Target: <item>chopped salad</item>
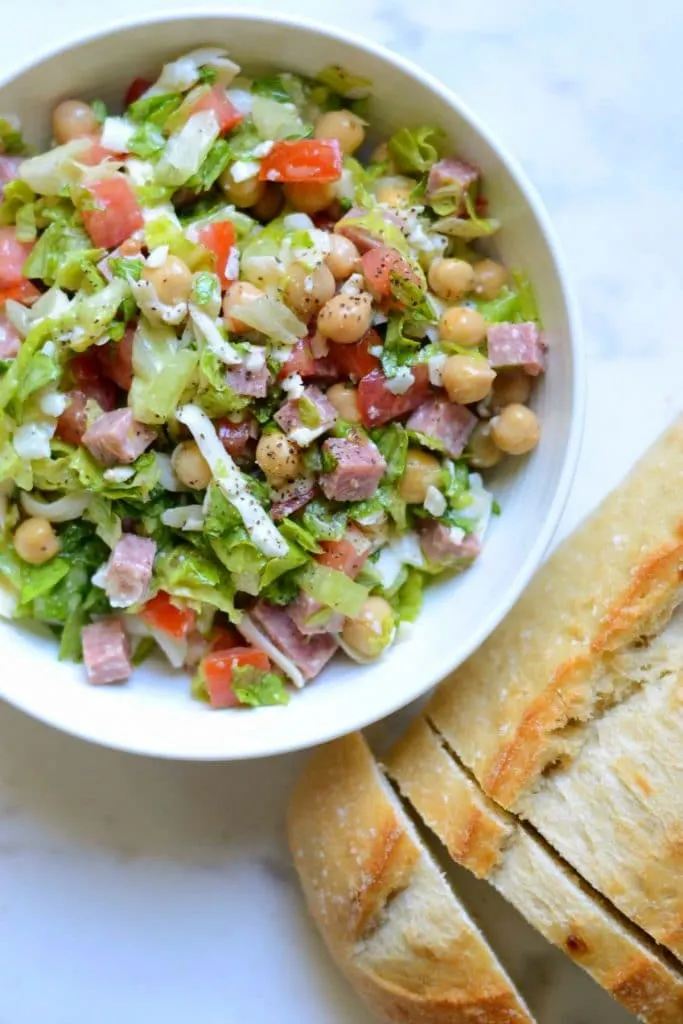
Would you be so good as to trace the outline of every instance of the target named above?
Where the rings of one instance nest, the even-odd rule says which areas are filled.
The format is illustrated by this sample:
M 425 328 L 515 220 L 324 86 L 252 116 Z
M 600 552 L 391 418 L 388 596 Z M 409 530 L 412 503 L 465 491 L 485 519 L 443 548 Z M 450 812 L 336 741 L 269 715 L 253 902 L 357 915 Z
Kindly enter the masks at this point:
M 431 576 L 465 570 L 478 556 L 495 503 L 481 475 L 505 457 L 528 453 L 539 440 L 539 421 L 527 405 L 534 379 L 545 369 L 546 347 L 528 280 L 491 257 L 481 242 L 496 232 L 477 168 L 450 151 L 446 135 L 436 126 L 403 127 L 371 151 L 371 83 L 335 66 L 311 80 L 289 72 L 249 78 L 221 49 L 205 48 L 166 64 L 156 81 L 134 80 L 119 114 L 98 101 L 64 100 L 52 111 L 53 146 L 32 154 L 12 117 L 0 118 L 0 575 L 4 615 L 45 624 L 59 638 L 59 658 L 82 661 L 90 684 L 122 683 L 155 650 L 193 674 L 192 693 L 215 708 L 285 704 L 292 690 L 314 679 L 338 650 L 361 663 L 379 657 L 419 613 L 423 587 Z

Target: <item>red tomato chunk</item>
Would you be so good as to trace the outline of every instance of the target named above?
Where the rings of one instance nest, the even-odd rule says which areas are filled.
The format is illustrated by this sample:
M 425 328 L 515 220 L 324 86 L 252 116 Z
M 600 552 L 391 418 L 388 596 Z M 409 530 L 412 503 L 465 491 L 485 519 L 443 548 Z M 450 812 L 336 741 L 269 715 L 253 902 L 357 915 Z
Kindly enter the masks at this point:
M 198 233 L 198 242 L 214 255 L 215 259 L 214 269 L 220 280 L 222 288 L 226 288 L 231 281 L 235 280 L 236 276 L 228 265 L 231 252 L 236 243 L 236 234 L 234 226 L 231 222 L 226 220 L 209 224 L 200 229 Z
M 179 607 L 172 602 L 172 598 L 165 591 L 160 591 L 157 595 L 145 604 L 140 613 L 140 618 L 149 625 L 177 639 L 185 638 L 194 627 L 196 619 L 196 614 L 193 609 Z
M 391 297 L 391 275 L 395 274 L 418 285 L 419 279 L 416 273 L 407 260 L 395 249 L 384 246 L 367 250 L 361 257 L 361 267 L 368 287 L 377 299 L 386 299 Z
M 208 110 L 213 112 L 219 125 L 220 133 L 223 134 L 233 129 L 243 120 L 243 116 L 237 109 L 226 95 L 225 90 L 218 86 L 214 86 L 196 102 L 192 109 L 192 114 Z
M 211 706 L 216 709 L 229 708 L 239 706 L 239 701 L 232 688 L 233 675 L 236 668 L 248 666 L 266 673 L 270 667 L 269 659 L 264 652 L 249 647 L 235 647 L 227 651 L 217 651 L 210 654 L 201 661 L 200 671 L 205 683 Z
M 112 177 L 91 184 L 88 189 L 92 196 L 96 208 L 82 210 L 82 216 L 86 229 L 95 245 L 102 248 L 113 248 L 119 245 L 144 224 L 143 217 L 132 189 L 127 180 L 122 177 Z
M 307 182 L 324 183 L 339 180 L 342 170 L 342 154 L 338 141 L 334 139 L 328 140 L 305 139 L 293 141 L 284 140 L 276 142 L 269 154 L 261 161 L 259 180 L 273 182 Z
M 329 355 L 342 374 L 358 380 L 363 377 L 380 368 L 380 361 L 378 357 L 370 352 L 371 348 L 381 347 L 383 343 L 382 338 L 374 329 L 370 329 L 359 342 L 350 345 L 329 343 Z
M 32 244 L 19 242 L 16 237 L 15 227 L 1 227 L 0 232 L 0 289 L 8 289 L 20 284 L 24 280 L 23 269 L 25 263 L 32 250 Z

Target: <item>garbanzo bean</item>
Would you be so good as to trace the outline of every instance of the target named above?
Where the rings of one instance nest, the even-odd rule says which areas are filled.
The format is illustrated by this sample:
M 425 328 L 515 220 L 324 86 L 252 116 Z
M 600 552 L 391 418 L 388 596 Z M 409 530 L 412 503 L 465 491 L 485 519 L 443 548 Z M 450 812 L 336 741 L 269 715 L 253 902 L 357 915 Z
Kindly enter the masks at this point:
M 233 179 L 231 169 L 227 168 L 219 178 L 219 182 L 229 201 L 237 207 L 244 208 L 252 207 L 262 199 L 266 191 L 266 183 L 261 181 L 256 176 L 237 182 Z
M 284 204 L 284 196 L 281 188 L 276 183 L 266 183 L 266 187 L 260 199 L 251 208 L 251 214 L 260 221 L 269 221 L 275 218 L 280 212 Z
M 256 448 L 256 461 L 273 487 L 279 487 L 296 479 L 300 473 L 301 469 L 300 451 L 297 445 L 283 434 L 278 432 L 269 432 L 261 435 Z
M 327 391 L 326 396 L 338 413 L 341 418 L 349 423 L 358 424 L 362 421 L 357 396 L 357 389 L 351 385 L 341 382 L 331 386 Z
M 440 319 L 439 326 L 440 337 L 445 341 L 464 347 L 475 347 L 482 343 L 486 335 L 487 328 L 485 319 L 481 313 L 474 309 L 462 306 L 454 306 L 444 311 Z
M 514 403 L 504 407 L 500 414 L 491 420 L 491 432 L 494 442 L 503 452 L 514 455 L 522 455 L 536 447 L 540 438 L 540 426 L 537 416 L 528 408 L 520 404 Z
M 386 205 L 400 207 L 409 205 L 413 188 L 413 184 L 400 184 L 391 182 L 387 182 L 377 187 L 376 196 L 378 202 Z
M 325 264 L 320 265 L 314 271 L 310 271 L 300 264 L 295 263 L 288 269 L 287 280 L 284 289 L 284 299 L 292 310 L 306 320 L 315 315 L 326 302 L 334 296 L 336 287 L 333 274 Z
M 64 144 L 78 138 L 94 134 L 99 130 L 99 124 L 90 105 L 78 100 L 65 100 L 57 105 L 54 109 L 52 115 L 53 134 L 57 143 Z
M 184 441 L 176 446 L 171 458 L 173 470 L 180 483 L 192 490 L 205 490 L 211 481 L 212 475 L 210 468 L 201 453 L 195 441 Z
M 445 389 L 452 402 L 466 405 L 480 401 L 485 398 L 489 391 L 496 375 L 486 359 L 482 357 L 457 354 L 449 357 L 442 370 L 442 378 Z
M 502 453 L 493 440 L 490 421 L 482 421 L 475 428 L 468 441 L 468 449 L 470 456 L 470 465 L 477 469 L 488 469 L 498 464 L 502 458 Z
M 521 369 L 510 369 L 499 372 L 494 382 L 492 390 L 492 405 L 494 410 L 498 411 L 506 406 L 514 403 L 519 404 L 526 404 L 529 398 L 531 390 L 531 382 L 529 376 Z
M 360 254 L 354 243 L 349 239 L 340 234 L 331 233 L 330 238 L 330 251 L 325 261 L 336 280 L 345 280 L 359 268 Z
M 317 323 L 318 331 L 325 337 L 334 342 L 345 344 L 350 344 L 359 341 L 370 327 L 372 316 L 372 298 L 368 292 L 362 292 L 357 295 L 338 294 L 327 301 L 318 314 Z
M 165 262 L 159 267 L 145 266 L 142 276 L 153 288 L 160 302 L 169 305 L 174 305 L 188 300 L 191 294 L 193 279 L 190 270 L 182 260 L 172 254 L 167 256 Z
M 506 268 L 495 260 L 485 259 L 474 265 L 474 291 L 478 298 L 489 300 L 496 298 L 506 281 L 508 276 Z
M 437 486 L 440 478 L 441 470 L 441 464 L 435 456 L 416 448 L 408 448 L 405 472 L 398 485 L 399 495 L 409 504 L 422 504 L 425 500 L 429 486 Z
M 297 211 L 309 214 L 315 214 L 327 208 L 335 200 L 335 182 L 324 183 L 306 182 L 290 182 L 283 186 L 284 195 L 290 205 Z
M 263 296 L 264 292 L 253 284 L 245 281 L 237 281 L 232 284 L 225 294 L 223 302 L 223 319 L 228 330 L 238 334 L 249 330 L 248 326 L 232 315 L 232 311 L 235 307 L 249 303 Z
M 474 279 L 474 272 L 472 266 L 464 260 L 449 258 L 436 258 L 430 265 L 428 275 L 428 284 L 437 296 L 447 301 L 452 302 L 459 300 L 472 290 Z
M 330 111 L 322 115 L 318 120 L 315 126 L 315 137 L 319 139 L 337 139 L 344 154 L 349 155 L 355 152 L 365 139 L 365 131 L 362 120 L 347 108 L 335 111 Z
M 60 547 L 60 542 L 50 522 L 45 517 L 32 517 L 25 520 L 19 525 L 14 534 L 14 546 L 17 553 L 22 560 L 32 565 L 40 565 L 49 561 L 58 554 Z
M 371 596 L 365 601 L 359 614 L 355 619 L 347 621 L 342 632 L 342 638 L 349 647 L 363 657 L 371 658 L 378 657 L 391 642 L 394 635 L 396 622 L 393 610 L 389 604 L 384 598 L 377 596 Z

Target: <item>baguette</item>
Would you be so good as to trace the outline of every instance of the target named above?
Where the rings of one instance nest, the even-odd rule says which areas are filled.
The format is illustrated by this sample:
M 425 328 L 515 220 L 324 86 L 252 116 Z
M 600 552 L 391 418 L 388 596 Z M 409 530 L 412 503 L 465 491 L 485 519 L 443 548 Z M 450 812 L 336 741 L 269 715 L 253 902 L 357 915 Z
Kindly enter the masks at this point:
M 626 915 L 683 960 L 683 688 L 680 683 L 683 660 L 683 610 L 675 611 L 683 596 L 683 417 L 660 438 L 627 478 L 572 537 L 565 541 L 540 571 L 516 607 L 485 645 L 442 685 L 425 712 L 489 797 L 532 823 L 572 866 Z
M 447 750 L 442 741 L 424 719 L 417 719 L 404 737 L 385 759 L 389 774 L 428 827 L 441 839 L 454 860 L 481 878 L 486 878 L 543 936 L 566 953 L 628 1010 L 649 1024 L 679 1024 L 683 1018 L 683 975 L 649 939 L 640 933 L 601 899 L 569 868 L 519 822 L 488 799 Z
M 368 1005 L 382 1021 L 419 1024 L 529 1024 L 533 1019 L 485 940 L 454 895 L 378 767 L 360 734 L 353 734 L 317 749 L 293 793 L 288 820 L 290 846 L 310 912 L 336 961 Z

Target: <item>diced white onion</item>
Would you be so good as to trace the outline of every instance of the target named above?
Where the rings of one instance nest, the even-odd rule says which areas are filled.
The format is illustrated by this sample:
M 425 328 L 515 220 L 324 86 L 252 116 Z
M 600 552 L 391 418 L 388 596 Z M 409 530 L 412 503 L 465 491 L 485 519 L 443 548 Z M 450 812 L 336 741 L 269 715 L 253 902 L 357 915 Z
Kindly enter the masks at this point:
M 415 377 L 408 367 L 399 367 L 395 375 L 391 378 L 387 380 L 386 385 L 387 389 L 394 395 L 403 395 L 412 387 L 415 382 Z
M 240 114 L 246 116 L 251 113 L 253 102 L 253 94 L 246 89 L 238 88 L 232 88 L 227 90 L 227 97 Z
M 198 531 L 202 530 L 205 520 L 204 509 L 202 505 L 187 505 L 165 510 L 161 516 L 161 521 L 164 525 L 186 531 Z
M 447 504 L 445 497 L 441 491 L 433 485 L 428 486 L 423 506 L 427 512 L 436 517 L 442 516 L 446 510 Z
M 49 458 L 51 453 L 50 442 L 55 430 L 55 424 L 46 422 L 34 422 L 21 425 L 15 432 L 13 440 L 13 446 L 19 457 L 28 461 L 44 458 Z
M 289 375 L 282 380 L 281 385 L 282 389 L 287 395 L 290 400 L 298 399 L 304 395 L 304 385 L 300 374 L 295 373 Z
M 158 268 L 162 266 L 168 258 L 169 253 L 169 249 L 168 245 L 163 245 L 155 248 L 148 256 L 146 262 L 147 266 L 151 268 Z
M 114 153 L 123 153 L 127 152 L 131 139 L 135 133 L 136 127 L 124 118 L 120 117 L 107 117 L 104 122 L 100 142 L 102 147 Z
M 259 172 L 260 168 L 260 164 L 256 161 L 238 160 L 233 163 L 230 168 L 230 175 L 235 183 L 240 183 L 256 176 Z
M 76 493 L 70 494 L 51 502 L 40 500 L 31 494 L 21 491 L 20 502 L 25 511 L 30 515 L 43 517 L 52 522 L 66 522 L 79 518 L 88 506 L 90 502 L 90 495 L 83 493 Z

